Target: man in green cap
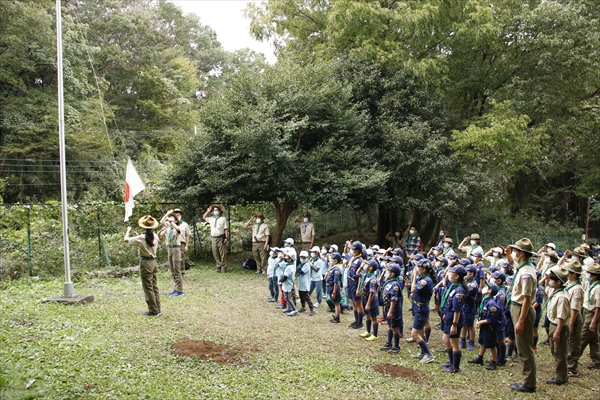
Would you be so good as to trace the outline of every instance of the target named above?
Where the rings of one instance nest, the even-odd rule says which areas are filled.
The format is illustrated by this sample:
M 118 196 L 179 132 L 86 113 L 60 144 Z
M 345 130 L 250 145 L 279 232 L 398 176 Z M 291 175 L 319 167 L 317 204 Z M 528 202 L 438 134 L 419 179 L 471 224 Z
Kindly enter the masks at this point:
M 535 311 L 532 304 L 537 288 L 536 270 L 530 260 L 534 253 L 532 242 L 527 238 L 523 238 L 508 246 L 506 252 L 508 261 L 515 266 L 515 275 L 509 293 L 511 318 L 515 329 L 515 340 L 519 355 L 523 362 L 523 372 L 524 378 L 523 382 L 515 382 L 511 384 L 511 390 L 530 393 L 536 392 L 536 366 L 533 349 L 533 334 L 535 315 Z
M 583 322 L 582 310 L 583 306 L 584 293 L 580 278 L 582 271 L 581 264 L 576 260 L 571 260 L 564 265 L 566 270 L 569 272 L 568 277 L 568 283 L 566 287 L 566 291 L 569 297 L 571 309 L 570 334 L 568 354 L 568 376 L 573 377 L 579 376 L 578 367 L 578 363 L 581 350 L 581 337 Z

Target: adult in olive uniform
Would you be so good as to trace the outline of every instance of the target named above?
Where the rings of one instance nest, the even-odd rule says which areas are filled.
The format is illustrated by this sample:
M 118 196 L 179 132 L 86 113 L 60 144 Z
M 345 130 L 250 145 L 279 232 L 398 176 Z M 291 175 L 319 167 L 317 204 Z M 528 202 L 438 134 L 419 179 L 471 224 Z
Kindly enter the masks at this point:
M 137 247 L 140 258 L 140 274 L 148 310 L 144 315 L 149 316 L 157 316 L 161 314 L 161 306 L 156 274 L 158 269 L 156 261 L 156 253 L 159 243 L 159 239 L 153 230 L 159 225 L 158 221 L 149 215 L 141 217 L 138 221 L 138 225 L 146 231 L 143 235 L 137 235 L 134 231 L 135 236 L 130 238 L 129 234 L 132 228 L 128 226 L 123 240 L 131 246 Z
M 222 214 L 222 208 L 216 204 L 207 209 L 203 217 L 204 220 L 210 224 L 210 232 L 212 244 L 212 252 L 216 262 L 216 271 L 225 273 L 227 270 L 227 261 L 226 257 L 227 253 L 227 244 L 229 240 L 229 232 L 226 218 Z M 208 216 L 212 213 L 212 216 Z
M 252 226 L 252 251 L 257 267 L 256 274 L 265 274 L 267 270 L 268 254 L 270 234 L 268 225 L 264 222 L 265 220 L 263 213 L 259 212 L 250 218 L 245 225 L 245 228 L 250 228 L 250 225 L 253 220 L 256 222 Z
M 526 237 L 508 246 L 506 250 L 508 261 L 515 266 L 516 272 L 509 291 L 510 301 L 510 313 L 516 336 L 515 342 L 520 356 L 523 362 L 523 382 L 515 382 L 511 384 L 511 389 L 521 392 L 536 392 L 536 364 L 533 349 L 533 334 L 535 315 L 535 311 L 532 305 L 537 289 L 536 269 L 530 261 L 530 257 L 535 255 L 532 242 Z
M 546 380 L 547 384 L 563 385 L 567 383 L 568 377 L 567 359 L 570 333 L 570 328 L 571 308 L 567 291 L 565 285 L 568 281 L 568 270 L 559 266 L 554 266 L 549 271 L 547 276 L 548 284 L 553 290 L 548 300 L 547 310 L 547 314 L 550 324 L 549 334 L 552 339 L 550 343 L 551 351 L 556 363 L 556 376 Z
M 584 293 L 580 278 L 582 273 L 582 267 L 578 260 L 572 260 L 563 264 L 569 273 L 568 276 L 569 281 L 565 289 L 569 298 L 571 309 L 570 332 L 568 355 L 568 376 L 579 377 L 578 367 L 578 363 L 581 351 L 581 338 L 583 323 L 582 309 L 583 307 Z

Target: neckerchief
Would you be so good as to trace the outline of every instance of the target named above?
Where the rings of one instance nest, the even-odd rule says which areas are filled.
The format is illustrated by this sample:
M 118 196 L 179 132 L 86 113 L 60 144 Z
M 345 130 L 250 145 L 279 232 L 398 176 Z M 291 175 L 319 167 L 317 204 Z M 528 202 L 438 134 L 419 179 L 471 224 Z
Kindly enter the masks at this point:
M 445 307 L 446 301 L 448 298 L 450 294 L 454 289 L 455 288 L 463 285 L 459 282 L 452 282 L 450 287 L 446 289 L 442 297 L 441 304 L 443 310 Z
M 522 263 L 518 266 L 512 282 L 511 283 L 509 290 L 509 292 L 507 295 L 507 303 L 510 303 L 511 300 L 513 287 L 515 283 L 517 280 L 519 273 L 521 269 L 525 264 L 530 264 L 531 266 L 531 264 L 528 259 L 527 261 L 526 261 Z
M 483 298 L 479 307 L 478 314 L 478 318 L 481 319 L 483 309 L 485 304 L 485 300 L 491 297 L 489 294 L 488 296 L 487 296 Z
M 592 294 L 592 290 L 597 286 L 600 284 L 600 281 L 598 280 L 596 280 L 590 287 L 588 291 L 588 305 L 591 305 L 592 303 L 592 297 L 591 299 Z
M 255 235 L 256 236 L 258 235 L 260 228 L 261 224 L 262 226 L 262 221 L 261 223 L 257 224 Z
M 567 293 L 570 289 L 579 284 L 581 284 L 581 280 L 579 279 L 577 279 L 577 280 L 570 284 L 566 288 Z
M 303 224 L 303 234 L 307 233 L 306 232 L 306 228 L 311 222 L 309 221 Z

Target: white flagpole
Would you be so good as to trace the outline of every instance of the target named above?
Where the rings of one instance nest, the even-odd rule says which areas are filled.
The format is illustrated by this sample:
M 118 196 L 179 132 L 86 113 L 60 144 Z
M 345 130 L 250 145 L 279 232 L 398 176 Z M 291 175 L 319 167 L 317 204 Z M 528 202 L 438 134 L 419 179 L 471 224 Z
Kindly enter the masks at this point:
M 64 117 L 64 101 L 63 78 L 62 29 L 61 0 L 56 0 L 56 16 L 57 38 L 57 59 L 58 87 L 59 147 L 60 173 L 62 216 L 63 239 L 64 251 L 64 264 L 66 280 L 64 284 L 64 297 L 71 297 L 75 295 L 73 284 L 71 281 L 68 217 L 67 202 L 66 173 L 65 140 Z

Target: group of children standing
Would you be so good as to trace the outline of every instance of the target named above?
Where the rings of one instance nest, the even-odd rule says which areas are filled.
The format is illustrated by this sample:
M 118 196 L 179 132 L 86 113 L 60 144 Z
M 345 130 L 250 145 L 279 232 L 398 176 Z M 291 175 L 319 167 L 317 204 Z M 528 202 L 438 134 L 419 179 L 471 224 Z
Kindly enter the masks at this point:
M 379 325 L 386 324 L 388 329 L 381 350 L 397 355 L 400 351 L 400 338 L 404 336 L 403 308 L 405 295 L 413 317 L 410 338 L 405 340 L 419 345 L 420 352 L 410 356 L 428 364 L 435 359 L 429 347 L 431 299 L 442 323 L 435 327 L 441 329 L 448 361 L 442 364 L 443 372 L 460 373 L 463 348 L 474 351 L 476 328 L 478 332 L 478 355 L 467 362 L 493 370 L 506 364 L 507 357 L 517 360 L 520 354 L 523 361 L 524 382 L 515 382 L 510 387 L 517 391 L 535 392 L 535 360 L 532 354 L 537 350 L 538 328 L 545 308 L 545 319 L 551 351 L 556 361 L 556 376 L 547 380 L 548 384 L 564 385 L 570 376 L 578 376 L 578 362 L 585 348 L 589 345 L 592 362 L 589 369 L 600 369 L 600 356 L 598 346 L 598 331 L 600 319 L 600 265 L 588 255 L 585 247 L 579 247 L 571 254 L 568 250 L 559 258 L 555 245 L 549 244 L 536 253 L 526 237 L 505 248 L 495 247 L 484 253 L 476 233 L 460 243 L 459 249 L 467 254 L 461 259 L 453 249 L 451 238 L 441 236 L 438 244 L 427 253 L 417 252 L 407 255 L 400 248 L 380 249 L 376 244 L 367 248 L 358 241 L 346 243 L 341 253 L 335 244 L 315 247 L 296 256 L 292 239 L 287 239 L 283 248 L 271 248 L 267 271 L 271 296 L 267 301 L 278 302 L 279 290 L 283 294 L 277 307 L 291 317 L 309 308 L 312 316 L 324 297 L 332 315 L 331 322 L 338 325 L 343 308 L 352 310 L 355 318 L 348 328 L 366 330 L 358 336 L 370 342 L 379 340 Z M 299 311 L 296 307 L 296 286 L 302 307 Z M 317 288 L 317 302 L 311 302 L 311 294 Z M 492 358 L 486 362 L 484 358 L 487 350 Z M 536 266 L 530 261 L 535 258 L 540 258 Z

